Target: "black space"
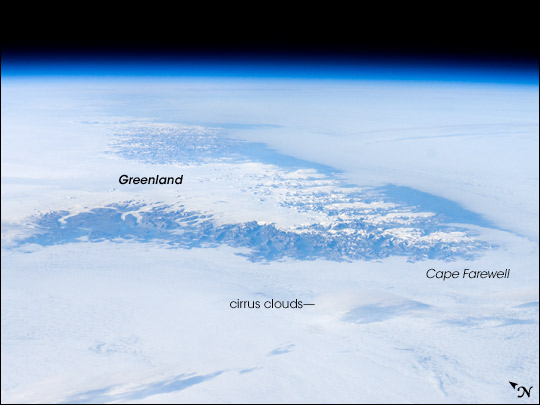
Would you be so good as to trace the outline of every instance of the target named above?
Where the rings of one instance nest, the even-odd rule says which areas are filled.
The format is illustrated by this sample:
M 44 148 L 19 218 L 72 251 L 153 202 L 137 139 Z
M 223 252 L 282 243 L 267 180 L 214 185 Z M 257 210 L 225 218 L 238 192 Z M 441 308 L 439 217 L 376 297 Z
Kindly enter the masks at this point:
M 162 9 L 158 18 L 150 9 L 146 18 L 125 16 L 121 19 L 98 13 L 95 19 L 83 20 L 68 18 L 60 24 L 43 20 L 29 32 L 22 29 L 6 29 L 2 36 L 2 59 L 41 59 L 60 58 L 128 60 L 133 59 L 165 60 L 179 58 L 245 60 L 269 60 L 354 62 L 368 60 L 448 62 L 515 64 L 536 68 L 538 64 L 536 13 L 532 10 L 509 8 L 474 10 L 453 4 L 434 9 L 408 10 L 406 6 L 397 11 L 391 4 L 384 4 L 377 13 L 372 10 L 318 10 L 323 15 L 316 18 L 306 15 L 293 14 L 286 10 L 265 10 L 259 14 L 249 9 L 241 22 L 220 18 L 219 11 L 210 19 L 200 15 L 166 13 Z

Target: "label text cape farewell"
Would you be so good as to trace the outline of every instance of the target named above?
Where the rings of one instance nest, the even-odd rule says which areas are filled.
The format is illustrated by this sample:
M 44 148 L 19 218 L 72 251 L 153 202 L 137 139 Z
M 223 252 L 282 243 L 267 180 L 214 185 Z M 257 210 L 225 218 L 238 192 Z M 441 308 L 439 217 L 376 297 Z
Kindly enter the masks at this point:
M 508 268 L 503 271 L 502 270 L 496 271 L 477 271 L 466 268 L 463 271 L 461 278 L 477 279 L 492 278 L 504 279 L 508 279 L 510 275 L 510 269 Z M 429 268 L 426 273 L 426 277 L 430 279 L 436 278 L 437 279 L 442 279 L 443 281 L 447 279 L 454 279 L 459 278 L 461 274 L 459 270 L 452 271 L 446 270 L 437 270 L 433 268 Z

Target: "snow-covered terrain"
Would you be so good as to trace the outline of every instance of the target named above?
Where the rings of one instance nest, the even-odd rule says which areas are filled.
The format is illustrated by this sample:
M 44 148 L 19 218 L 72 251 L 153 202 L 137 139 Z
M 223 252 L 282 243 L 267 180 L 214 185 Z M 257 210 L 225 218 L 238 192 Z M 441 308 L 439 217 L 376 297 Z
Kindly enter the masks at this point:
M 538 86 L 379 82 L 194 79 L 62 79 L 14 77 L 2 80 L 2 402 L 57 402 L 80 403 L 125 402 L 479 402 L 538 403 Z M 447 271 L 512 269 L 508 279 L 428 279 L 425 272 L 430 268 Z M 182 185 L 120 185 L 121 176 L 183 176 Z M 314 303 L 300 308 L 264 308 L 265 301 Z M 533 388 L 531 398 L 519 398 L 507 381 Z M 261 308 L 230 308 L 236 300 L 261 303 Z

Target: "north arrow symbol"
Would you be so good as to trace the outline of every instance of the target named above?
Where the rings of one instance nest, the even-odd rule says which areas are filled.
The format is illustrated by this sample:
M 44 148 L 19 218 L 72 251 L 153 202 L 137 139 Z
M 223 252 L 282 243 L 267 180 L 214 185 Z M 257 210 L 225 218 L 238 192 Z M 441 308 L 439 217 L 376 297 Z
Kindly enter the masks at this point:
M 514 388 L 512 389 L 515 389 L 517 385 L 518 384 L 510 381 L 509 381 L 510 385 Z

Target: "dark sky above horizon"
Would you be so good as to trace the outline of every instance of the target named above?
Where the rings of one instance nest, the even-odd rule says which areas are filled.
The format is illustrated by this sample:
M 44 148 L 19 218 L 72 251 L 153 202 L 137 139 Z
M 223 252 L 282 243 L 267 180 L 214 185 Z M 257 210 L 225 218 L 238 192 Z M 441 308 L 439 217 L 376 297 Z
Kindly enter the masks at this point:
M 168 27 L 160 36 L 149 37 L 131 32 L 116 38 L 73 39 L 68 36 L 2 39 L 2 76 L 21 75 L 161 76 L 272 77 L 466 81 L 538 84 L 538 55 L 533 26 L 525 21 L 512 29 L 494 23 L 488 27 L 479 25 L 472 17 L 468 23 L 439 25 L 441 21 L 435 20 L 422 27 L 402 23 L 391 31 L 374 31 L 353 26 L 340 27 L 330 36 L 327 29 L 293 36 L 275 31 L 253 37 L 249 32 L 230 32 L 226 30 L 207 38 L 185 28 L 182 32 Z

